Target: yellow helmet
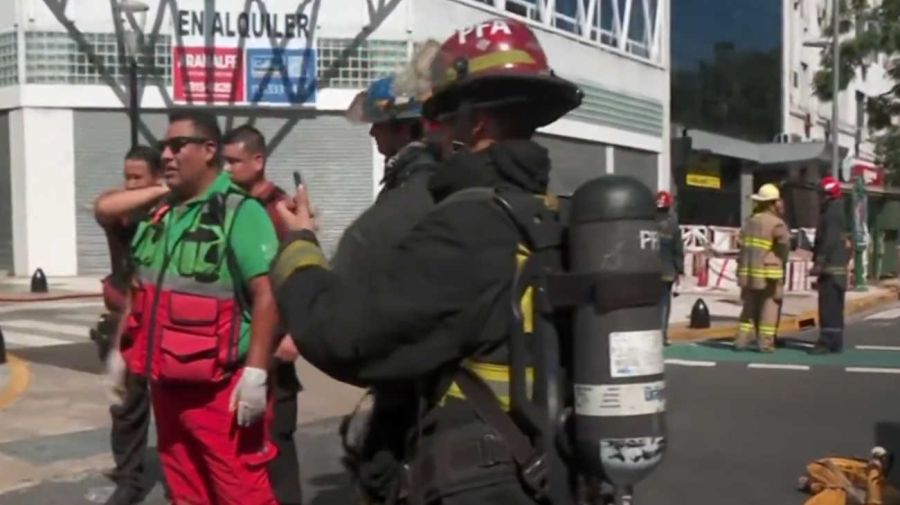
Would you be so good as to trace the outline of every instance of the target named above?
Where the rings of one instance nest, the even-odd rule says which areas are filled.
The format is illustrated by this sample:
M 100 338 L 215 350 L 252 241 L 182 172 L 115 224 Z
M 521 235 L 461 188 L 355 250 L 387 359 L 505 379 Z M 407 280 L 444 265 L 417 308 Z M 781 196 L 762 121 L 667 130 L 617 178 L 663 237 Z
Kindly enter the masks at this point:
M 780 197 L 780 192 L 777 186 L 771 183 L 767 183 L 760 187 L 756 194 L 751 196 L 752 200 L 758 202 L 768 202 L 778 200 Z

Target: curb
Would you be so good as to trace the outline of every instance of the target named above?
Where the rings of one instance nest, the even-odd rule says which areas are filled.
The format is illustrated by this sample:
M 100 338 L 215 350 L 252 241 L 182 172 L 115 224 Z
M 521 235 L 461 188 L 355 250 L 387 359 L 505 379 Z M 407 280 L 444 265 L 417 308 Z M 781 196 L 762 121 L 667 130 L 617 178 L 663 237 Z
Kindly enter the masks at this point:
M 669 328 L 668 334 L 670 341 L 687 342 L 710 339 L 734 337 L 738 328 L 737 324 L 724 324 L 708 328 L 696 329 L 688 328 L 685 323 L 679 323 Z M 894 287 L 889 287 L 887 292 L 870 294 L 847 301 L 844 312 L 846 317 L 865 311 L 877 306 L 896 301 L 900 298 L 900 291 Z M 777 335 L 800 331 L 818 326 L 818 310 L 810 310 L 796 315 L 783 317 L 777 329 Z
M 0 295 L 0 303 L 21 303 L 32 302 L 55 301 L 76 299 L 97 298 L 102 297 L 102 293 L 68 293 L 70 294 L 48 295 L 31 295 L 27 294 L 23 295 Z
M 30 383 L 31 375 L 27 362 L 18 358 L 11 354 L 7 354 L 7 360 L 6 367 L 8 371 L 8 379 L 5 385 L 0 390 L 0 410 L 12 405 L 24 392 Z

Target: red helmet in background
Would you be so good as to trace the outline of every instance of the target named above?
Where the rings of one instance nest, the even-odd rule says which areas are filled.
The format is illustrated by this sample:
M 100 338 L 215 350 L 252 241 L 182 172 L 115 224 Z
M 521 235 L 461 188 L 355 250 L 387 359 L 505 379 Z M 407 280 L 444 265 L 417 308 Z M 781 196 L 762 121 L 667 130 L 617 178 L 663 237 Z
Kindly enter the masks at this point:
M 432 65 L 433 94 L 424 104 L 423 113 L 426 118 L 435 119 L 456 112 L 465 101 L 475 108 L 519 104 L 530 109 L 529 116 L 537 127 L 550 124 L 581 104 L 583 93 L 574 83 L 556 76 L 548 66 L 547 59 L 533 31 L 522 22 L 510 19 L 496 18 L 459 30 L 444 42 Z
M 656 204 L 658 209 L 666 209 L 671 207 L 672 201 L 672 195 L 667 191 L 659 191 L 656 196 Z
M 830 198 L 839 198 L 841 195 L 841 189 L 839 181 L 832 176 L 825 176 L 821 182 L 821 187 L 824 193 Z

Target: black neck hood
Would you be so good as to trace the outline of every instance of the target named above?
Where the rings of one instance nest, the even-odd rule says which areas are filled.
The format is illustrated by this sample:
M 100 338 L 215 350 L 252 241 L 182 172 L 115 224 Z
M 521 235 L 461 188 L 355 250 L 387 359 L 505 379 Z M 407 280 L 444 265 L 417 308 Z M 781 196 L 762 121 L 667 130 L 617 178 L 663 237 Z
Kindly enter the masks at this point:
M 431 179 L 429 187 L 436 201 L 442 200 L 454 192 L 471 187 L 481 187 L 516 188 L 530 193 L 541 194 L 546 192 L 549 179 L 550 163 L 548 151 L 542 146 L 530 140 L 512 140 L 494 143 L 489 148 L 476 152 L 463 150 L 445 161 Z

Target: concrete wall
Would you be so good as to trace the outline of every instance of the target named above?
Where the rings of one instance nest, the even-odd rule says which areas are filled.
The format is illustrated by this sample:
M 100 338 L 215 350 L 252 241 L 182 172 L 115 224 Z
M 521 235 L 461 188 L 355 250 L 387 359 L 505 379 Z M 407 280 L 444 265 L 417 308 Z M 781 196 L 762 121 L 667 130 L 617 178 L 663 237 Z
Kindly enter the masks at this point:
M 15 275 L 29 275 L 37 268 L 42 268 L 47 275 L 75 275 L 77 270 L 75 239 L 75 217 L 72 211 L 75 198 L 73 131 L 73 115 L 71 110 L 25 108 L 13 110 L 10 114 L 11 173 L 14 261 Z
M 8 0 L 4 1 L 0 1 L 0 31 L 9 31 L 15 28 L 17 16 L 17 2 L 20 0 Z
M 10 163 L 9 112 L 0 112 L 0 271 L 11 271 L 13 266 L 12 231 L 11 173 Z

